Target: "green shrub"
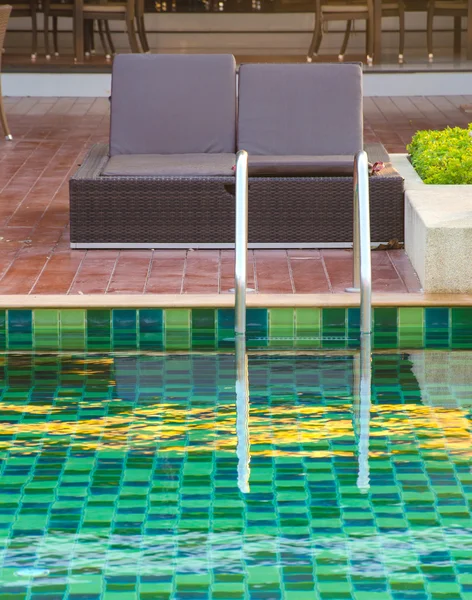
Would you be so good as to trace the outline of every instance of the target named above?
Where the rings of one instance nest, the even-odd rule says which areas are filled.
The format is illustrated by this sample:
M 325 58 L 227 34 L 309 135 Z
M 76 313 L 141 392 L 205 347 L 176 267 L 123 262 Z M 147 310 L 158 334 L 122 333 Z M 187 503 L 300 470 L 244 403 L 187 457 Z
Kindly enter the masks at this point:
M 472 184 L 472 123 L 467 130 L 457 127 L 451 128 L 449 127 L 441 131 L 431 130 L 419 131 L 413 136 L 411 144 L 406 147 L 413 165 L 425 184 Z

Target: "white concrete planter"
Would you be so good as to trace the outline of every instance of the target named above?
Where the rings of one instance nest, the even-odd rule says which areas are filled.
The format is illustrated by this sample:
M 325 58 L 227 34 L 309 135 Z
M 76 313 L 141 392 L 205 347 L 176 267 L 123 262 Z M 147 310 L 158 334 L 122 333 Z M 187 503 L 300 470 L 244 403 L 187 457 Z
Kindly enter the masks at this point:
M 426 185 L 417 174 L 405 154 L 392 155 L 393 165 L 405 179 L 405 249 L 419 277 L 425 293 L 472 293 L 472 185 Z

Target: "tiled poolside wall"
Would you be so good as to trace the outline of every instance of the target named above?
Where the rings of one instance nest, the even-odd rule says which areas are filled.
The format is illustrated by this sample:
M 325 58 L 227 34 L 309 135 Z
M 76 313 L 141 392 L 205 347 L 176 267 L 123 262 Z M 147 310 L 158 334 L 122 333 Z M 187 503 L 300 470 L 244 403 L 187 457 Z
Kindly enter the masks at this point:
M 234 344 L 234 310 L 230 308 L 217 308 L 63 309 L 8 309 L 0 311 L 0 349 L 12 351 L 124 351 L 129 350 L 152 351 L 177 351 L 231 349 Z M 356 348 L 359 344 L 359 308 L 308 308 L 250 308 L 247 312 L 248 347 L 256 348 L 283 349 Z M 472 307 L 375 307 L 374 312 L 374 325 L 373 340 L 375 348 L 472 348 Z

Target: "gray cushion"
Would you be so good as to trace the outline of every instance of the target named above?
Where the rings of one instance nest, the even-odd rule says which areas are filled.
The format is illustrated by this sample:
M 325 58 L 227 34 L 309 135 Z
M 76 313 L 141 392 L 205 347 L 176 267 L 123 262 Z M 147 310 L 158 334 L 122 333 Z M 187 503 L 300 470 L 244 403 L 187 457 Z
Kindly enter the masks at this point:
M 353 155 L 308 156 L 297 156 L 289 155 L 285 156 L 275 155 L 271 156 L 249 155 L 248 160 L 249 175 L 254 176 L 299 176 L 346 175 L 353 176 L 354 159 Z
M 240 66 L 239 80 L 238 148 L 247 150 L 249 154 L 264 155 L 304 155 L 311 156 L 334 155 L 353 155 L 362 148 L 363 136 L 362 93 L 362 71 L 360 65 L 354 64 L 254 64 Z
M 194 177 L 217 176 L 230 176 L 234 175 L 235 154 L 190 154 L 172 155 L 136 154 L 134 155 L 117 155 L 110 157 L 101 174 L 107 176 L 155 177 Z
M 118 56 L 114 59 L 113 68 L 111 106 L 110 151 L 111 156 L 122 154 L 230 153 L 235 151 L 236 91 L 235 61 L 233 55 L 145 55 L 131 54 Z

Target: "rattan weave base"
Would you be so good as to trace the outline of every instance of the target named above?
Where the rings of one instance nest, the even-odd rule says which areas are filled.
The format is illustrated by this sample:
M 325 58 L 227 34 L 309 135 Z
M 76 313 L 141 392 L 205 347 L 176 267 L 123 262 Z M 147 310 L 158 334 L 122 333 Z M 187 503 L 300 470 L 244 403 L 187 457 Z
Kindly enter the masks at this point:
M 108 147 L 104 144 L 98 144 L 93 147 L 70 182 L 71 244 L 135 244 L 183 244 L 226 244 L 234 242 L 235 201 L 234 196 L 234 178 L 156 178 L 99 176 L 107 158 Z M 352 221 L 353 183 L 350 177 L 258 177 L 249 179 L 249 242 L 268 245 L 322 243 L 344 243 L 352 240 Z M 370 178 L 371 222 L 371 237 L 373 241 L 403 240 L 404 218 L 403 179 L 388 165 L 384 170 Z M 370 144 L 366 149 L 372 162 L 389 159 L 382 147 Z

